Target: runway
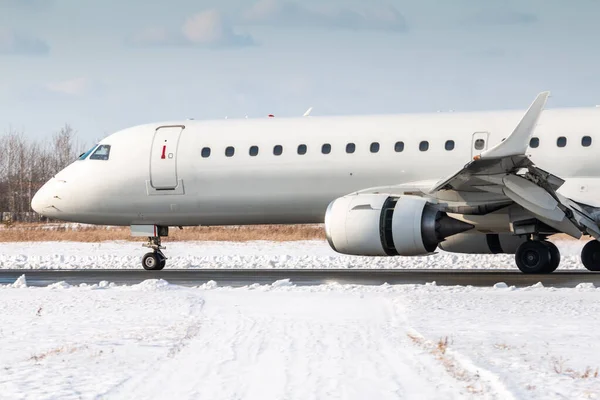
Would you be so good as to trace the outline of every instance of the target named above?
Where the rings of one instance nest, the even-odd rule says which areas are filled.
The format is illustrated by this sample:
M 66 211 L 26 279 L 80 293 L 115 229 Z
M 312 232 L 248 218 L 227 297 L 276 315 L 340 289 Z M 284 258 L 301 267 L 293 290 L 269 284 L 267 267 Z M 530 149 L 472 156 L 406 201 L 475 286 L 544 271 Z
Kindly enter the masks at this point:
M 217 282 L 220 286 L 241 287 L 257 283 L 265 285 L 288 278 L 293 284 L 301 286 L 316 285 L 331 283 L 364 285 L 401 284 L 423 284 L 435 281 L 437 285 L 450 286 L 455 285 L 488 287 L 502 281 L 510 286 L 525 287 L 541 282 L 544 286 L 561 288 L 574 287 L 581 283 L 592 283 L 596 286 L 600 286 L 600 273 L 581 271 L 566 271 L 543 275 L 527 275 L 514 270 L 475 270 L 471 271 L 459 270 L 345 270 L 289 269 L 210 269 L 149 271 L 141 270 L 29 270 L 17 269 L 15 270 L 0 270 L 0 284 L 12 284 L 20 275 L 25 275 L 28 286 L 45 286 L 62 281 L 72 285 L 87 284 L 96 284 L 102 281 L 114 282 L 119 285 L 129 285 L 136 284 L 148 279 L 164 279 L 170 283 L 185 286 L 197 286 L 212 280 Z

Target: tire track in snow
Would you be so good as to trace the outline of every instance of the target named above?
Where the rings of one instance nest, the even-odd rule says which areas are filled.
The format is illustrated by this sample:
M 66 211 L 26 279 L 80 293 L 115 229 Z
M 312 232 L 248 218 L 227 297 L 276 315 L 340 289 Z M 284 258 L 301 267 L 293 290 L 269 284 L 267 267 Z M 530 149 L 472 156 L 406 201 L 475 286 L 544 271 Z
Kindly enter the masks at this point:
M 440 338 L 438 342 L 428 339 L 409 324 L 405 306 L 399 298 L 395 298 L 394 303 L 405 329 L 406 336 L 411 339 L 411 342 L 429 353 L 431 357 L 444 367 L 448 375 L 459 382 L 463 382 L 467 393 L 475 397 L 480 397 L 507 400 L 515 400 L 516 398 L 503 382 L 500 376 L 476 364 L 468 357 L 449 347 L 447 342 Z
M 200 332 L 201 326 L 199 318 L 205 303 L 204 299 L 197 296 L 188 296 L 189 307 L 186 314 L 190 317 L 186 321 L 186 325 L 182 332 L 186 332 L 167 349 L 164 359 L 174 359 Z M 138 385 L 140 381 L 151 379 L 156 372 L 151 366 L 145 365 L 137 365 L 129 372 L 135 374 L 124 378 L 116 385 L 109 390 L 102 393 L 98 394 L 96 398 L 103 399 L 112 399 L 121 396 L 121 393 L 128 390 L 132 386 Z M 146 285 L 151 289 L 156 283 L 151 280 L 145 282 L 138 286 Z M 175 329 L 179 327 L 173 326 L 167 329 Z
M 239 301 L 235 291 L 214 291 L 205 293 L 206 305 L 198 317 L 199 331 L 172 357 L 167 357 L 149 370 L 147 374 L 133 378 L 111 394 L 112 398 L 146 398 L 267 399 L 303 399 L 326 398 L 361 399 L 368 398 L 387 399 L 410 398 L 428 399 L 449 398 L 464 398 L 463 388 L 447 376 L 442 366 L 432 360 L 428 353 L 416 349 L 397 322 L 396 309 L 388 297 L 380 295 L 361 295 L 350 293 L 333 298 L 324 293 L 311 293 L 302 297 L 285 288 L 266 293 L 259 291 L 244 292 L 243 303 Z

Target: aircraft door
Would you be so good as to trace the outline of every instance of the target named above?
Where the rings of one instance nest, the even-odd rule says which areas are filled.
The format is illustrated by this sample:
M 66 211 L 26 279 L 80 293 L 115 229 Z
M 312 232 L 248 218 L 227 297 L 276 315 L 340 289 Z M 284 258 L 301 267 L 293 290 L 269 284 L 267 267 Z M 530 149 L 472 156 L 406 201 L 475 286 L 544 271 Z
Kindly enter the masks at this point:
M 480 154 L 488 148 L 489 134 L 488 132 L 475 132 L 472 137 L 472 147 L 471 145 L 472 153 L 472 157 Z
M 166 190 L 176 189 L 178 183 L 177 174 L 177 151 L 179 139 L 184 126 L 167 126 L 159 127 L 155 132 L 151 149 L 150 172 L 151 184 L 155 189 Z

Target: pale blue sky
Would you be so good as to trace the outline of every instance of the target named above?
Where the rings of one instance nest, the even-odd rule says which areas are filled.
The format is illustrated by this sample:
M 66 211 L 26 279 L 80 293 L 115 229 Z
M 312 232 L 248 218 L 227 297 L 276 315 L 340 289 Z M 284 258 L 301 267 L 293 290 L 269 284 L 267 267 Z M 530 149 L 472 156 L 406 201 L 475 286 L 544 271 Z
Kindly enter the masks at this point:
M 89 143 L 122 128 L 145 122 L 187 118 L 262 117 L 270 113 L 280 116 L 297 116 L 313 105 L 315 115 L 525 108 L 539 91 L 552 90 L 551 106 L 592 106 L 600 103 L 600 2 L 596 0 L 418 0 L 243 1 L 239 0 L 109 0 L 99 1 L 63 0 L 0 0 L 0 132 L 12 127 L 36 138 L 47 136 L 67 122 L 79 131 L 80 139 Z

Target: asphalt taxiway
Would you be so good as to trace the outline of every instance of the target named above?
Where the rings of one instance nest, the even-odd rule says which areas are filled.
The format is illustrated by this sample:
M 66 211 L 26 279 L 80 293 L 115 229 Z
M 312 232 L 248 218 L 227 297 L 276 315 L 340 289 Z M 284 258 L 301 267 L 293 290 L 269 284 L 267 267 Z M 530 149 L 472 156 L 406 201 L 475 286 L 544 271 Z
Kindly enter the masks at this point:
M 434 282 L 441 286 L 466 285 L 484 287 L 503 282 L 510 286 L 525 287 L 541 282 L 544 286 L 561 288 L 574 287 L 581 283 L 592 283 L 596 286 L 600 286 L 600 274 L 584 271 L 558 271 L 551 274 L 524 274 L 515 270 L 408 270 L 328 269 L 324 270 L 310 269 L 196 269 L 152 271 L 146 271 L 140 268 L 128 270 L 95 269 L 81 270 L 35 270 L 13 269 L 0 270 L 0 284 L 11 284 L 23 274 L 29 286 L 44 286 L 63 281 L 71 285 L 88 284 L 97 284 L 102 281 L 112 282 L 118 285 L 129 285 L 136 284 L 148 279 L 164 279 L 170 283 L 185 286 L 196 286 L 211 281 L 216 281 L 220 286 L 241 287 L 253 284 L 271 284 L 279 280 L 289 279 L 293 284 L 301 286 L 326 284 L 335 282 L 341 284 L 371 285 L 422 284 Z

